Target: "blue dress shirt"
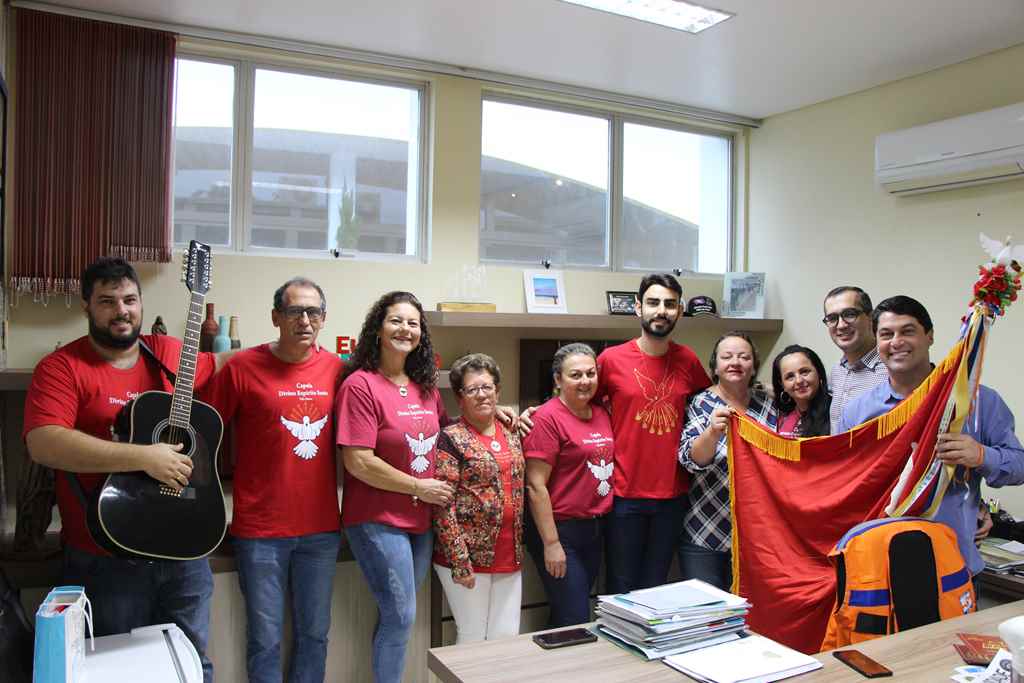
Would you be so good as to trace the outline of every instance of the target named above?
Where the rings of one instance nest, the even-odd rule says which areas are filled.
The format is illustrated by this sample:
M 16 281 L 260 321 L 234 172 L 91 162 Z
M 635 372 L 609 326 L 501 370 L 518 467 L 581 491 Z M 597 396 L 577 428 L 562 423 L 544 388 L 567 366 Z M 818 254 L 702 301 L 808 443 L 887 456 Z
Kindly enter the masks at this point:
M 975 412 L 968 417 L 962 433 L 967 434 L 984 447 L 984 459 L 982 464 L 973 470 L 966 482 L 951 481 L 934 519 L 950 526 L 956 533 L 961 553 L 972 575 L 976 575 L 984 569 L 984 563 L 973 540 L 977 526 L 977 514 L 981 500 L 980 485 L 982 477 L 990 487 L 1024 484 L 1024 449 L 1014 432 L 1014 416 L 997 391 L 981 385 Z M 888 378 L 877 387 L 845 405 L 840 421 L 840 432 L 845 432 L 866 421 L 888 412 L 904 398 L 894 392 Z

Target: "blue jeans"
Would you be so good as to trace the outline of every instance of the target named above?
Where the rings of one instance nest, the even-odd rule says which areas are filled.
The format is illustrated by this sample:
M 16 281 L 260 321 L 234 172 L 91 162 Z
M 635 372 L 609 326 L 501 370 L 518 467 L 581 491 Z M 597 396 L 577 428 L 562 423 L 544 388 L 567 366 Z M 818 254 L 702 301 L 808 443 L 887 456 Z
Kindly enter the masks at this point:
M 246 640 L 246 655 L 248 679 L 251 683 L 281 682 L 282 678 L 281 646 L 286 596 L 290 591 L 294 642 L 287 680 L 293 683 L 322 683 L 325 675 L 325 664 L 331 615 L 331 596 L 340 540 L 339 532 L 325 532 L 294 537 L 272 538 L 233 538 L 240 585 L 245 601 L 247 619 Z
M 702 547 L 684 540 L 679 547 L 679 563 L 681 572 L 684 579 L 696 578 L 726 591 L 730 590 L 732 579 L 732 560 L 731 551 L 717 551 Z
M 683 525 L 683 518 L 688 502 L 688 495 L 684 494 L 676 498 L 666 499 L 653 499 L 615 498 L 612 510 L 607 517 L 606 538 L 606 563 L 607 581 L 606 590 L 610 593 L 622 593 L 637 589 L 665 584 Z
M 373 638 L 372 667 L 376 683 L 400 683 L 404 668 L 407 644 L 416 618 L 416 591 L 429 570 L 433 548 L 433 534 L 429 530 L 422 534 L 409 533 L 386 524 L 365 523 L 347 527 L 345 531 L 353 554 L 362 571 L 377 602 L 379 614 Z
M 556 526 L 560 542 L 566 556 L 566 575 L 560 579 L 553 578 L 544 567 L 543 543 L 532 521 L 527 525 L 526 543 L 536 565 L 548 599 L 550 610 L 548 627 L 558 627 L 583 623 L 591 621 L 590 592 L 599 570 L 602 553 L 604 518 L 588 518 L 557 521 Z
M 125 633 L 136 627 L 172 622 L 180 628 L 194 645 L 202 660 L 205 683 L 213 683 L 213 666 L 206 655 L 213 584 L 212 574 L 207 559 L 183 561 L 130 559 L 96 555 L 65 546 L 62 582 L 66 584 L 83 586 L 92 605 L 95 636 Z

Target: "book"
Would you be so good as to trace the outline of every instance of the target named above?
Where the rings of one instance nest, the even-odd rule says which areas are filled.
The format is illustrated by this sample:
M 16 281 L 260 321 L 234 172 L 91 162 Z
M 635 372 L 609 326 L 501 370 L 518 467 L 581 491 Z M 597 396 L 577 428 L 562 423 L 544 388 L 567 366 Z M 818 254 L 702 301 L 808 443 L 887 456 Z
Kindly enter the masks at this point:
M 762 636 L 750 635 L 745 638 L 684 653 L 667 656 L 662 660 L 665 664 L 697 680 L 712 683 L 768 683 L 811 671 L 822 667 L 822 663 L 815 659 Z

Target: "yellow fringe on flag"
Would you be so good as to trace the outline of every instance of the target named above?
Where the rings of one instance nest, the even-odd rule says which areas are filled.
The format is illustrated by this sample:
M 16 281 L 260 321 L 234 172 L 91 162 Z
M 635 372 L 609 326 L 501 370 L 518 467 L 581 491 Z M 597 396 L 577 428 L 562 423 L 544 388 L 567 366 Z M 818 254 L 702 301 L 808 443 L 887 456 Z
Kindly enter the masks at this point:
M 789 439 L 765 431 L 747 419 L 742 418 L 738 420 L 739 434 L 744 440 L 765 452 L 777 458 L 790 461 L 799 462 L 801 458 L 801 439 Z

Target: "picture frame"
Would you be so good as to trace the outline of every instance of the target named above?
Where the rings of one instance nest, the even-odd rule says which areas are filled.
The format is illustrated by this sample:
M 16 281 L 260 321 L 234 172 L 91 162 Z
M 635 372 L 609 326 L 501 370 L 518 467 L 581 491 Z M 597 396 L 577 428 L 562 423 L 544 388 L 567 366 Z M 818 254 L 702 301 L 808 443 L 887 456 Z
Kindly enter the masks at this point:
M 524 288 L 528 313 L 568 313 L 563 276 L 561 271 L 545 270 L 526 270 L 524 274 Z
M 636 315 L 636 293 L 631 291 L 606 291 L 608 307 L 608 313 L 611 315 L 627 315 L 631 316 Z
M 765 291 L 765 273 L 747 272 L 727 272 L 724 277 L 722 305 L 724 317 L 760 319 L 764 319 Z

